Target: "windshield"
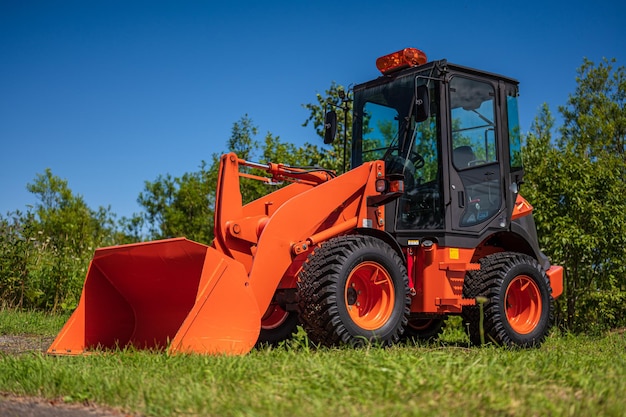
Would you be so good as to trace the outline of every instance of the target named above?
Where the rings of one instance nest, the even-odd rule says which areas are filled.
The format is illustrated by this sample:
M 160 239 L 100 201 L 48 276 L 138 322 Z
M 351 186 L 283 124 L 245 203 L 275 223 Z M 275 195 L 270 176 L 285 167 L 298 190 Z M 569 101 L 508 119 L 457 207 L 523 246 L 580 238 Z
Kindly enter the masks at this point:
M 438 164 L 437 155 L 437 119 L 435 81 L 413 75 L 399 78 L 392 81 L 355 92 L 355 111 L 353 159 L 353 167 L 365 162 L 380 159 L 386 162 L 388 172 L 403 173 L 407 176 L 415 176 L 414 169 L 420 169 L 420 181 L 430 181 L 436 173 Z M 415 97 L 416 85 L 428 84 L 431 99 L 430 117 L 418 123 L 415 116 Z
M 410 117 L 409 112 L 414 90 L 414 77 L 403 77 L 392 82 L 380 85 L 355 93 L 355 143 L 356 147 L 354 155 L 359 164 L 363 162 L 379 159 L 390 158 L 394 155 L 398 156 L 403 148 L 399 144 L 400 134 L 406 135 Z
M 355 91 L 353 147 L 352 159 L 353 167 L 372 160 L 384 160 L 387 174 L 404 174 L 405 194 L 398 200 L 396 228 L 408 230 L 439 228 L 443 227 L 443 206 L 441 202 L 440 183 L 438 129 L 438 100 L 437 83 L 427 73 L 419 76 L 414 74 L 397 78 L 386 83 Z M 428 85 L 430 100 L 430 116 L 421 122 L 417 117 L 416 94 L 417 85 Z

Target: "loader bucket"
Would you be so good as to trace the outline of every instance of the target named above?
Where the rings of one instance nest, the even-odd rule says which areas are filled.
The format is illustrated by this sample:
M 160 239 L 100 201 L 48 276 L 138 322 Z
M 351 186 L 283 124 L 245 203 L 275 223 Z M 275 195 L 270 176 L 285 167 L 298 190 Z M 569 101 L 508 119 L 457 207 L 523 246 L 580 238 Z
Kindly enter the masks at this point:
M 52 354 L 80 354 L 90 350 L 120 348 L 131 346 L 138 349 L 167 349 L 169 353 L 244 354 L 252 349 L 260 333 L 261 313 L 248 282 L 248 277 L 243 265 L 213 248 L 182 238 L 165 240 L 98 249 L 91 261 L 78 307 L 64 326 L 48 350 Z

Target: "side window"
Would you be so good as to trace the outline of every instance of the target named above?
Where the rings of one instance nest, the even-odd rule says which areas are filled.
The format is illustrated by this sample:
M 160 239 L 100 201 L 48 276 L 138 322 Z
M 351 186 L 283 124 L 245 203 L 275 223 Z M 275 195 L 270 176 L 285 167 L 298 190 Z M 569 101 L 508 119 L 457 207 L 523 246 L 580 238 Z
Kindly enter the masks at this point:
M 450 84 L 451 119 L 452 129 L 453 163 L 457 170 L 462 170 L 481 165 L 497 162 L 497 155 L 495 131 L 495 108 L 494 104 L 495 94 L 494 89 L 490 84 L 461 77 L 454 77 Z
M 507 97 L 507 109 L 509 133 L 510 161 L 511 171 L 518 171 L 522 168 L 521 138 L 518 111 L 518 104 L 517 97 L 509 94 Z

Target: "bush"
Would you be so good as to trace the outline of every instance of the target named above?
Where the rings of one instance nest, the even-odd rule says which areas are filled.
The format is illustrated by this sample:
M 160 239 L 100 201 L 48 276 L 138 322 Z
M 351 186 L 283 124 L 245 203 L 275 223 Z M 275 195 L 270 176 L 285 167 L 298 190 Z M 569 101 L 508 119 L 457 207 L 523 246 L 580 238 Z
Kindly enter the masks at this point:
M 16 213 L 6 218 L 0 217 L 0 299 L 2 304 L 0 307 L 21 307 L 27 297 L 28 262 L 30 251 L 29 243 L 24 237 L 23 223 L 20 220 L 20 214 Z
M 575 330 L 587 333 L 600 333 L 612 329 L 626 327 L 626 291 L 617 289 L 611 290 L 590 292 L 583 295 L 580 300 L 575 322 Z
M 75 308 L 79 299 L 88 264 L 93 252 L 92 250 L 85 250 L 79 253 L 70 250 L 68 245 L 59 244 L 59 239 L 53 239 L 42 230 L 36 230 L 38 225 L 31 213 L 22 214 L 17 212 L 9 214 L 7 218 L 0 216 L 0 307 L 6 308 L 31 309 L 54 312 L 71 310 Z

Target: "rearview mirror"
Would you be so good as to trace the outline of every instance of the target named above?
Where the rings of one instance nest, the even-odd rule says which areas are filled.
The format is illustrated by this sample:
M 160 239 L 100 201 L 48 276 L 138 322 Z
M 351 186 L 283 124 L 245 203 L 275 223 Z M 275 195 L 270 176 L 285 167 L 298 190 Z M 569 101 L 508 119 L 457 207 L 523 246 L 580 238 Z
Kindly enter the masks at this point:
M 336 111 L 332 110 L 327 112 L 325 116 L 324 127 L 324 144 L 331 144 L 334 140 L 336 135 L 337 125 L 337 116 Z
M 416 122 L 421 122 L 427 119 L 430 115 L 430 101 L 429 90 L 427 86 L 422 84 L 416 87 L 416 93 L 415 114 Z

